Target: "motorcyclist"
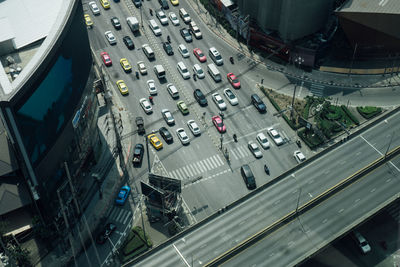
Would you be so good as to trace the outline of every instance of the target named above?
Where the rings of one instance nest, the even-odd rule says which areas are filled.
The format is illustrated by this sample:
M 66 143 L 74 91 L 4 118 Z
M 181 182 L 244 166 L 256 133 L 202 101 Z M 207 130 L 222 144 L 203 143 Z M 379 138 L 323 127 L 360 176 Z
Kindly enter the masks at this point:
M 234 65 L 234 60 L 232 56 L 230 56 L 229 59 L 232 65 L 233 63 Z
M 149 12 L 152 17 L 153 15 L 153 10 L 150 8 L 149 7 Z
M 139 79 L 139 72 L 137 71 L 134 73 L 136 74 L 136 78 Z
M 235 134 L 233 134 L 233 138 L 236 143 L 237 141 L 237 135 Z
M 168 34 L 167 39 L 168 43 L 171 43 L 171 40 L 169 35 Z
M 153 100 L 153 96 L 149 96 L 149 100 L 151 104 L 154 104 Z

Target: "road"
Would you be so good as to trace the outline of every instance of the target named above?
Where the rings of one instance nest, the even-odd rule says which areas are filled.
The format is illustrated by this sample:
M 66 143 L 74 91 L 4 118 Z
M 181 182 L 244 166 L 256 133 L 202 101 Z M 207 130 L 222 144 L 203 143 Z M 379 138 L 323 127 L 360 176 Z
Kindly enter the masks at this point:
M 396 134 L 392 140 L 391 134 L 399 131 L 400 114 L 396 114 L 334 150 L 303 168 L 295 172 L 290 176 L 221 215 L 212 221 L 200 227 L 139 263 L 139 266 L 193 266 L 197 266 L 205 264 L 259 231 L 296 209 L 297 205 L 302 205 L 384 154 L 391 140 L 390 149 L 400 145 L 400 141 Z M 399 189 L 399 171 L 398 166 L 399 160 L 397 157 L 392 163 L 373 172 L 364 178 L 300 217 L 301 226 L 298 221 L 294 221 L 243 252 L 225 264 L 229 266 L 239 266 L 256 264 L 262 266 L 285 266 L 292 265 L 304 256 L 330 242 L 334 236 L 352 228 L 354 224 L 371 210 L 398 193 Z

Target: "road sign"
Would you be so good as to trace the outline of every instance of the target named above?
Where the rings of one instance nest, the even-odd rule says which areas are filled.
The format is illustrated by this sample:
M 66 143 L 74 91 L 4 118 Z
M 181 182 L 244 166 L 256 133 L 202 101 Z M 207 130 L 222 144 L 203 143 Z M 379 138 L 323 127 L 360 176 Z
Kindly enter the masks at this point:
M 163 176 L 157 175 L 150 173 L 149 176 L 149 183 L 154 186 L 163 190 L 181 193 L 182 187 L 182 185 L 181 180 L 176 179 Z

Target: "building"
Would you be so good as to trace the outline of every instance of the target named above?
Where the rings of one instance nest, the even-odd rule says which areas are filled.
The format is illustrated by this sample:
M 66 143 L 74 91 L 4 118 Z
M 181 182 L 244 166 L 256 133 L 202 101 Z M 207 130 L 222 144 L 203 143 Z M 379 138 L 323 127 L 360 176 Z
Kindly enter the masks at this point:
M 74 0 L 44 0 L 40 1 L 6 0 L 0 2 L 0 84 L 0 215 L 3 219 L 12 213 L 24 207 L 39 213 L 48 223 L 58 219 L 59 207 L 57 190 L 65 186 L 68 176 L 68 172 L 78 191 L 80 182 L 85 178 L 81 175 L 95 160 L 95 154 L 98 138 L 96 121 L 98 109 L 96 94 L 94 88 L 96 80 L 87 30 L 83 17 L 82 1 Z M 9 206 L 8 202 L 13 202 L 14 206 Z

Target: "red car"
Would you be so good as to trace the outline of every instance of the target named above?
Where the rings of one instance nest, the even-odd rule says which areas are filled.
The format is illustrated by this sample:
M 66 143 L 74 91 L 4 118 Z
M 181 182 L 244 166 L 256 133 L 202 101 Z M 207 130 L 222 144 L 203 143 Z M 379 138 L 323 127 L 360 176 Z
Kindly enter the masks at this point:
M 237 89 L 241 87 L 240 81 L 237 78 L 233 73 L 228 73 L 227 76 L 228 81 L 230 82 L 233 87 Z
M 206 57 L 203 53 L 201 49 L 197 48 L 196 48 L 192 50 L 194 51 L 193 52 L 196 57 L 201 63 L 206 62 L 207 58 Z
M 102 52 L 101 55 L 101 57 L 103 61 L 106 66 L 110 66 L 112 65 L 112 61 L 108 53 L 106 52 Z
M 220 133 L 222 133 L 226 132 L 226 127 L 223 122 L 220 116 L 217 115 L 212 117 L 212 121 L 214 125 Z

